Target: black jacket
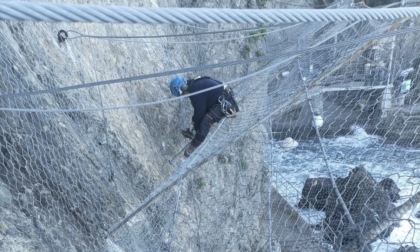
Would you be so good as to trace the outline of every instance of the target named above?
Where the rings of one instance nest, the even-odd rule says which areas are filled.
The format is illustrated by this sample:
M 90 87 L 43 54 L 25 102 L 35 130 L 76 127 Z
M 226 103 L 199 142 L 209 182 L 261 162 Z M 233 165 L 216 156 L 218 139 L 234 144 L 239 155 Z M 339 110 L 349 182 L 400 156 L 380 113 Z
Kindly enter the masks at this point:
M 221 85 L 220 87 L 195 95 L 189 97 L 192 105 L 194 109 L 194 114 L 192 118 L 195 130 L 198 130 L 200 124 L 206 113 L 208 113 L 213 106 L 219 103 L 218 100 L 223 93 L 224 88 Z M 193 93 L 212 87 L 222 84 L 218 81 L 207 77 L 203 77 L 198 79 L 188 81 L 189 93 Z

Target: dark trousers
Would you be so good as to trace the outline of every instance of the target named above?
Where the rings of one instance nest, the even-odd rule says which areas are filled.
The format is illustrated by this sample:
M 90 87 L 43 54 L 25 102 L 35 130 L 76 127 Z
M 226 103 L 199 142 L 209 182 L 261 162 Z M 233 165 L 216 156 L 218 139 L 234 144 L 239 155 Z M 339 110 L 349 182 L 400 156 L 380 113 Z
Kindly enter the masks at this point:
M 191 143 L 192 146 L 197 147 L 204 141 L 210 130 L 212 124 L 215 123 L 219 122 L 225 116 L 222 111 L 221 108 L 220 104 L 216 104 L 204 117 L 201 122 L 197 131 L 194 138 Z

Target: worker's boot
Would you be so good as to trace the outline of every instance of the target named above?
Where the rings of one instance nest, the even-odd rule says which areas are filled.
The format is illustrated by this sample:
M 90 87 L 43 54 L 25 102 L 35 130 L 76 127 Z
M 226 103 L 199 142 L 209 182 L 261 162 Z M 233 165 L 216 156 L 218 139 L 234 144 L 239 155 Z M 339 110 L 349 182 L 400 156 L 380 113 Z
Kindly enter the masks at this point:
M 189 157 L 195 150 L 197 147 L 194 146 L 190 143 L 186 150 L 185 149 L 184 155 L 185 157 Z

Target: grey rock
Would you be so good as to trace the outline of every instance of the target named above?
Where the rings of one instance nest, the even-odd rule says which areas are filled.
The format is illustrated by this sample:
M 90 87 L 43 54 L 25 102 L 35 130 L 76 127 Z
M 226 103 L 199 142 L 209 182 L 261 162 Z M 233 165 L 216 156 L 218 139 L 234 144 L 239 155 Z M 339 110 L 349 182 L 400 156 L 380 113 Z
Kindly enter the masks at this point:
M 7 208 L 8 208 L 11 206 L 13 197 L 11 193 L 6 187 L 7 186 L 2 183 L 0 183 L 0 207 Z

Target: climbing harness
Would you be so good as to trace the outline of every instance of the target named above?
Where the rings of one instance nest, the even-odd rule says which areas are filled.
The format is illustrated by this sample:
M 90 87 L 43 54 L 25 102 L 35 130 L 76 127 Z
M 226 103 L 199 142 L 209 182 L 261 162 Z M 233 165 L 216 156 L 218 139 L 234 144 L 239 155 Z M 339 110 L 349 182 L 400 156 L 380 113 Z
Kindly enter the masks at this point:
M 218 102 L 220 103 L 221 110 L 224 115 L 228 118 L 232 118 L 236 117 L 236 112 L 238 112 L 239 108 L 236 101 L 233 96 L 234 96 L 234 93 L 232 89 L 226 85 L 224 85 L 224 89 L 222 95 L 218 98 Z M 187 80 L 188 86 L 193 85 L 194 82 L 198 80 L 205 79 L 211 79 L 215 81 L 220 84 L 222 84 L 222 82 L 220 81 L 207 76 L 199 76 L 195 78 Z M 214 113 L 213 114 L 216 116 Z
M 233 96 L 234 96 L 233 90 L 229 87 L 225 86 L 224 89 L 222 96 L 219 97 L 218 100 L 221 106 L 221 110 L 223 113 L 227 118 L 231 118 L 236 117 L 236 112 L 240 111 L 239 110 L 237 103 Z

